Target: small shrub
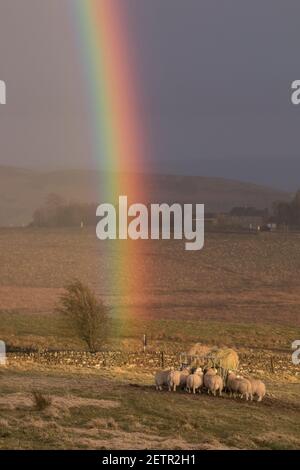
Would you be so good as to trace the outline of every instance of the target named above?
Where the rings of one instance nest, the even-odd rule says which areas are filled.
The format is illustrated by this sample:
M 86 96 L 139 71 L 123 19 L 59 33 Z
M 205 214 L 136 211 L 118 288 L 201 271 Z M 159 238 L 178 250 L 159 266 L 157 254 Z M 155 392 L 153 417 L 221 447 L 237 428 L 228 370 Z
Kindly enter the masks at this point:
M 101 300 L 98 300 L 92 291 L 88 287 L 78 280 L 76 280 L 65 287 L 66 292 L 60 297 L 60 304 L 57 311 L 65 315 L 74 329 L 79 338 L 86 343 L 90 351 L 95 351 L 103 341 L 106 335 L 107 321 L 107 316 L 108 310 Z
M 37 391 L 33 391 L 32 394 L 34 404 L 37 410 L 42 411 L 49 407 L 51 405 L 52 401 L 50 397 L 42 394 L 41 392 Z

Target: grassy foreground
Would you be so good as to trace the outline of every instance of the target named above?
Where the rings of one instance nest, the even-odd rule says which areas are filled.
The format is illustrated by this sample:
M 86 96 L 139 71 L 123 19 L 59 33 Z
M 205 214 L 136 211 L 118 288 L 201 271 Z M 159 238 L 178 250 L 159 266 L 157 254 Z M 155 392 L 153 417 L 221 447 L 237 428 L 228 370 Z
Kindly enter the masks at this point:
M 37 367 L 29 370 L 20 368 L 2 371 L 0 378 L 1 383 L 0 404 L 0 448 L 5 449 L 39 449 L 62 448 L 124 449 L 128 448 L 165 449 L 219 449 L 223 448 L 274 449 L 294 449 L 300 447 L 300 407 L 298 398 L 300 390 L 300 384 L 268 382 L 268 395 L 262 403 L 248 402 L 227 398 L 210 397 L 204 394 L 194 396 L 181 392 L 156 392 L 153 386 L 153 372 L 134 369 L 116 369 L 91 372 L 74 370 L 52 369 L 48 370 Z M 43 411 L 37 410 L 32 399 L 32 390 L 38 390 L 50 397 L 51 405 Z

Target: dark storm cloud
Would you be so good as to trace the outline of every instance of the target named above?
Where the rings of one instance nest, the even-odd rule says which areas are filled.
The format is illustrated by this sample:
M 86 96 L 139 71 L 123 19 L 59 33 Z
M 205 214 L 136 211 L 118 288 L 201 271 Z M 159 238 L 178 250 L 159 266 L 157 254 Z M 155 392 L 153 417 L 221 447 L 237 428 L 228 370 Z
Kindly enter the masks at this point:
M 140 110 L 151 145 L 147 159 L 148 170 L 222 176 L 266 183 L 293 188 L 297 186 L 300 167 L 299 142 L 300 109 L 291 105 L 289 88 L 292 81 L 300 77 L 300 59 L 298 53 L 300 38 L 299 22 L 300 6 L 298 0 L 204 0 L 121 0 L 127 7 L 131 39 L 134 44 L 137 58 L 137 74 L 142 85 L 142 100 Z M 0 109 L 1 164 L 48 167 L 62 166 L 83 167 L 91 164 L 89 140 L 89 123 L 87 118 L 81 68 L 70 6 L 73 0 L 0 0 L 0 79 L 6 80 L 8 89 L 8 104 Z

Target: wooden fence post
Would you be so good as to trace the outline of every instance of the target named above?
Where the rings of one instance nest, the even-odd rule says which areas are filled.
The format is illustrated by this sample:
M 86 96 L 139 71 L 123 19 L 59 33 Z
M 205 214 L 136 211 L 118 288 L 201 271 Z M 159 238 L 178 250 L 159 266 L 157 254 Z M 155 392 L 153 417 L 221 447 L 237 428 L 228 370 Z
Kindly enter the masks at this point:
M 145 333 L 143 336 L 143 349 L 144 353 L 146 352 L 147 342 L 147 336 Z
M 165 352 L 161 351 L 161 367 L 164 368 L 164 353 Z

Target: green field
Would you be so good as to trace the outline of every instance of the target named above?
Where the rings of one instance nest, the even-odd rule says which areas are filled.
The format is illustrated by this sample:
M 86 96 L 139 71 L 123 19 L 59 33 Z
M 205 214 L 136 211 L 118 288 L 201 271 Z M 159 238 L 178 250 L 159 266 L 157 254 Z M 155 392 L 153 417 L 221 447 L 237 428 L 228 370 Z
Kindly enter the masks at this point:
M 109 336 L 103 345 L 104 349 L 111 350 L 127 349 L 138 352 L 142 346 L 142 335 L 147 332 L 148 348 L 154 350 L 175 352 L 183 348 L 189 348 L 194 343 L 200 341 L 206 344 L 221 346 L 228 346 L 236 348 L 256 348 L 289 351 L 293 340 L 297 337 L 299 328 L 293 326 L 250 323 L 245 324 L 233 322 L 228 323 L 223 321 L 167 319 L 157 319 L 125 320 L 112 318 L 109 322 Z M 55 313 L 51 315 L 44 315 L 9 312 L 0 312 L 1 332 L 1 337 L 7 344 L 11 348 L 56 349 L 74 349 L 78 350 L 85 349 L 86 345 L 70 329 L 68 324 L 62 316 Z

